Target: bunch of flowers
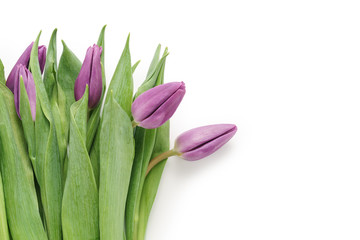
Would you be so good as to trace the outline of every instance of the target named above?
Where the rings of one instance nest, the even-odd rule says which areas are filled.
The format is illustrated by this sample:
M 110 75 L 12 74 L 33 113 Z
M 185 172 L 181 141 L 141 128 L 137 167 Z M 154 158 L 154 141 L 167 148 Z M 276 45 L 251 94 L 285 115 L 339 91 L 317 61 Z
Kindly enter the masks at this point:
M 134 94 L 133 89 L 133 73 L 139 63 L 131 64 L 129 45 L 129 36 L 108 88 L 106 84 L 104 65 L 104 26 L 96 44 L 88 48 L 82 64 L 64 42 L 62 54 L 58 65 L 57 61 L 56 28 L 52 34 L 48 47 L 38 45 L 40 36 L 28 46 L 6 78 L 3 65 L 0 60 L 0 240 L 46 240 L 83 240 L 98 239 L 109 240 L 124 239 L 133 240 L 144 239 L 148 219 L 166 161 L 170 156 L 178 156 L 189 161 L 199 160 L 213 153 L 232 138 L 238 128 L 232 124 L 216 124 L 192 129 L 180 135 L 171 149 L 169 142 L 169 120 L 180 104 L 185 94 L 185 84 L 181 82 L 164 83 L 165 62 L 168 55 L 167 48 L 160 58 L 160 44 L 157 48 L 144 82 Z

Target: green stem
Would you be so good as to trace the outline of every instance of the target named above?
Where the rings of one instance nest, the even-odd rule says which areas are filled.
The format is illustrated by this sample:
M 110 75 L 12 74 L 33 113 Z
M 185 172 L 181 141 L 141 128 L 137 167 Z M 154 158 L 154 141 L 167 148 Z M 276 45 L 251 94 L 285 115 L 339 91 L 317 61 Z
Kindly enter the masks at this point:
M 132 123 L 132 127 L 134 128 L 139 124 L 133 120 Z
M 166 159 L 172 156 L 179 155 L 179 152 L 175 151 L 176 150 L 171 149 L 157 156 L 150 161 L 146 172 L 146 175 L 150 172 L 152 168 L 165 159 Z

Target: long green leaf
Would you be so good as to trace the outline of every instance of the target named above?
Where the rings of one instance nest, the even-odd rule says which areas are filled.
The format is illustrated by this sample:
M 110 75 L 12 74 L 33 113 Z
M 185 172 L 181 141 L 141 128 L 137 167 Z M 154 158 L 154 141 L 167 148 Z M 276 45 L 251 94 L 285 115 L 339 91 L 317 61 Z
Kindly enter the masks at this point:
M 136 240 L 137 238 L 136 236 L 137 230 L 136 230 L 138 218 L 138 213 L 141 195 L 143 183 L 146 175 L 146 171 L 154 146 L 156 133 L 156 129 L 144 129 L 137 126 L 135 133 L 135 155 L 133 164 L 130 184 L 127 198 L 126 213 L 126 231 L 127 239 L 131 239 Z
M 146 78 L 147 79 L 152 75 L 159 61 L 161 49 L 161 44 L 158 44 L 157 48 L 156 49 L 155 53 L 152 60 L 147 73 Z
M 130 52 L 129 48 L 129 44 L 130 34 L 127 39 L 126 44 L 111 81 L 109 87 L 109 92 L 113 91 L 113 97 L 128 115 L 131 118 L 131 110 L 133 90 L 133 85 L 132 70 Z M 107 94 L 105 102 L 106 104 L 110 100 L 110 96 L 111 95 Z
M 34 178 L 30 160 L 28 156 L 25 139 L 20 121 L 15 110 L 14 97 L 10 90 L 4 85 L 0 83 L 0 159 L 4 191 L 6 206 L 7 218 L 11 234 L 13 240 L 47 240 L 46 232 L 43 227 L 39 211 L 36 193 L 34 183 Z
M 0 239 L 5 240 L 10 240 L 9 232 L 8 229 L 8 225 L 6 215 L 5 201 L 3 189 L 3 186 L 1 174 L 0 172 Z
M 35 138 L 35 126 L 34 122 L 32 118 L 29 100 L 28 97 L 22 77 L 20 77 L 20 105 L 19 103 L 22 124 L 25 137 L 28 147 L 28 149 L 29 155 L 33 165 L 35 164 L 35 155 L 36 151 Z
M 140 220 L 139 216 L 140 206 L 140 202 L 146 174 L 147 167 L 153 151 L 157 129 L 145 129 L 137 127 L 135 131 L 135 148 L 136 148 L 134 161 L 131 176 L 131 180 L 128 194 L 126 210 L 126 229 L 127 239 L 134 240 L 138 240 L 138 225 Z M 138 90 L 137 95 L 159 84 L 163 83 L 164 71 L 166 58 L 168 54 L 166 48 L 162 58 L 159 62 L 160 44 L 155 53 L 151 64 L 148 71 L 148 76 L 145 80 L 143 85 Z
M 54 125 L 56 130 L 56 135 L 59 148 L 59 154 L 62 172 L 64 171 L 64 164 L 66 156 L 68 142 L 69 130 L 69 120 L 66 116 L 66 97 L 64 92 L 62 89 L 60 83 L 56 82 L 53 87 L 53 93 L 51 96 L 50 103 L 54 121 Z
M 129 45 L 129 36 L 119 61 L 112 78 L 107 96 L 105 98 L 105 105 L 110 97 L 109 93 L 112 92 L 114 98 L 117 102 L 124 110 L 128 109 L 127 113 L 130 118 L 131 114 L 131 107 L 132 99 L 133 83 L 132 74 L 131 59 Z M 99 176 L 100 162 L 100 131 L 98 130 L 96 133 L 95 138 L 90 151 L 90 157 L 94 172 L 95 177 L 98 183 Z M 98 129 L 100 129 L 102 125 L 101 120 Z
M 46 61 L 43 81 L 49 100 L 50 98 L 51 110 L 53 115 L 54 123 L 56 130 L 57 141 L 59 146 L 59 151 L 62 169 L 63 169 L 64 162 L 66 154 L 68 141 L 69 123 L 66 114 L 66 97 L 64 92 L 61 86 L 58 81 L 57 76 L 57 29 L 54 29 L 49 42 L 49 48 L 48 46 Z
M 61 240 L 61 207 L 62 191 L 61 170 L 61 166 L 59 153 L 59 149 L 56 136 L 56 132 L 50 103 L 42 80 L 38 58 L 38 45 L 40 34 L 39 34 L 33 46 L 29 65 L 33 75 L 36 87 L 36 113 L 35 130 L 36 156 L 34 169 L 40 187 L 41 195 L 41 199 L 43 204 L 46 221 L 46 227 L 49 239 L 52 240 Z
M 154 64 L 158 58 L 159 52 L 159 46 L 156 51 L 153 59 L 148 71 L 148 75 L 145 80 L 142 84 L 138 89 L 135 95 L 135 99 L 136 98 L 141 94 L 146 91 L 155 86 L 159 84 L 155 83 L 157 82 L 159 74 L 161 74 L 162 68 L 166 61 L 166 59 L 169 54 L 166 47 L 161 59 L 159 61 L 158 60 L 156 65 L 154 65 Z
M 98 191 L 88 153 L 86 147 L 86 133 L 88 102 L 88 87 L 82 99 L 72 105 L 70 112 L 70 129 L 69 154 L 67 176 L 64 191 L 62 210 L 63 236 L 65 240 L 90 239 L 100 239 L 99 226 L 99 207 L 98 203 L 99 199 Z
M 56 37 L 57 33 L 57 29 L 54 29 L 50 39 L 47 51 L 45 67 L 44 72 L 44 80 L 43 78 L 45 88 L 49 98 L 50 99 L 53 92 L 53 89 L 56 82 L 57 66 L 57 47 L 56 43 L 57 39 Z
M 134 155 L 134 150 L 133 131 L 130 119 L 125 111 L 121 107 L 111 95 L 104 108 L 103 121 L 101 126 L 100 139 L 100 178 L 99 199 L 100 221 L 100 231 L 101 239 L 105 240 L 124 239 L 124 226 L 125 208 L 127 193 L 129 185 L 131 169 Z
M 6 80 L 5 81 L 5 76 L 4 67 L 2 62 L 0 58 L 0 83 L 1 83 L 5 84 Z
M 81 68 L 81 62 L 75 55 L 67 46 L 64 41 L 62 41 L 63 47 L 63 51 L 59 63 L 57 79 L 66 97 L 66 116 L 68 120 L 70 116 L 70 106 L 75 102 L 74 91 L 74 85 Z
M 132 73 L 134 73 L 138 65 L 140 64 L 141 60 L 138 60 L 132 67 Z

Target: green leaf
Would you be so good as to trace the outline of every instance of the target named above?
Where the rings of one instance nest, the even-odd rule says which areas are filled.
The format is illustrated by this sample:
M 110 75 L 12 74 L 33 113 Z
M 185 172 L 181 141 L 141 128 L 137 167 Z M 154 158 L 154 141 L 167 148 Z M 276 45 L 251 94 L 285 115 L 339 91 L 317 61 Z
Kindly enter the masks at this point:
M 5 84 L 6 80 L 5 81 L 5 76 L 4 67 L 2 62 L 0 58 L 0 83 L 1 83 Z
M 113 92 L 114 98 L 126 113 L 131 117 L 131 110 L 133 90 L 133 82 L 132 73 L 131 60 L 129 46 L 129 41 L 130 35 L 129 35 L 124 49 L 120 59 L 114 73 L 109 86 L 109 92 Z M 106 104 L 110 100 L 110 96 L 111 95 L 107 94 L 105 102 Z
M 135 154 L 128 194 L 127 198 L 126 213 L 126 231 L 127 239 L 132 239 L 136 240 L 137 238 L 136 234 L 138 230 L 136 230 L 139 212 L 139 207 L 141 195 L 143 184 L 146 174 L 147 166 L 148 166 L 153 149 L 155 141 L 156 129 L 146 129 L 137 127 L 135 133 Z
M 5 201 L 4 197 L 3 186 L 1 175 L 1 172 L 0 174 L 0 239 L 5 240 L 10 240 L 8 228 L 8 225 L 6 215 Z
M 166 159 L 156 165 L 149 173 L 146 177 L 142 191 L 139 209 L 138 235 L 138 240 L 142 240 L 145 239 L 145 236 L 148 219 L 151 211 L 152 206 L 156 196 L 157 191 L 165 164 L 166 164 Z M 154 149 L 152 154 L 151 159 L 169 150 L 169 121 L 157 129 L 157 132 Z
M 69 120 L 66 116 L 66 97 L 64 92 L 58 82 L 56 82 L 53 87 L 53 93 L 51 96 L 50 102 L 56 131 L 56 135 L 59 148 L 59 154 L 62 172 L 64 171 L 64 163 L 66 156 L 68 142 L 69 130 Z
M 35 130 L 36 156 L 34 170 L 40 187 L 41 195 L 41 199 L 43 204 L 46 221 L 46 228 L 50 240 L 61 240 L 61 205 L 62 193 L 61 166 L 59 152 L 59 147 L 57 142 L 56 133 L 51 107 L 44 84 L 42 80 L 38 58 L 38 45 L 40 34 L 39 34 L 33 46 L 29 65 L 33 75 L 36 87 L 36 113 Z
M 29 100 L 23 80 L 22 75 L 20 78 L 20 105 L 19 103 L 21 119 L 25 137 L 28 146 L 28 150 L 31 161 L 34 166 L 35 164 L 35 156 L 36 152 L 35 137 L 35 126 L 34 122 L 32 118 Z
M 65 185 L 62 209 L 62 218 L 64 239 L 99 239 L 99 207 L 98 203 L 99 199 L 98 191 L 88 153 L 86 147 L 86 132 L 88 104 L 88 87 L 82 98 L 71 106 L 70 115 L 70 130 L 69 151 L 67 177 Z
M 47 240 L 46 232 L 43 227 L 39 211 L 38 203 L 35 189 L 33 172 L 30 160 L 28 156 L 25 139 L 20 121 L 15 110 L 14 97 L 10 90 L 4 85 L 0 83 L 0 160 L 6 207 L 7 219 L 13 240 L 20 240 L 24 239 L 33 240 Z
M 99 186 L 100 167 L 100 129 L 102 124 L 101 122 L 103 121 L 100 121 L 100 123 L 96 133 L 96 135 L 94 139 L 93 145 L 90 152 L 90 159 L 94 173 L 94 175 L 98 188 Z
M 101 58 L 101 62 L 104 66 L 105 53 L 104 55 L 105 41 L 105 34 L 106 26 L 108 25 L 104 25 L 103 28 L 102 28 L 98 38 L 97 45 L 102 47 L 102 53 Z
M 103 122 L 101 126 L 100 139 L 100 176 L 99 199 L 100 221 L 100 227 L 101 239 L 105 240 L 124 239 L 124 221 L 126 197 L 129 185 L 131 169 L 134 155 L 134 145 L 132 124 L 127 114 L 116 101 L 110 91 L 109 99 L 105 104 L 103 118 Z
M 142 60 L 138 60 L 132 67 L 132 73 L 134 73 L 137 67 L 141 61 Z
M 144 82 L 142 84 L 138 89 L 135 95 L 134 99 L 138 97 L 139 95 L 153 87 L 160 84 L 157 83 L 158 77 L 161 73 L 161 72 L 164 67 L 166 60 L 166 59 L 169 54 L 166 48 L 161 59 L 157 61 L 156 63 L 156 59 L 158 59 L 159 51 L 160 44 L 156 51 L 153 59 L 151 64 L 149 68 L 148 75 Z M 155 61 L 156 65 L 154 68 Z
M 158 44 L 158 45 L 152 60 L 147 73 L 146 78 L 147 79 L 152 75 L 159 61 L 161 49 L 161 44 Z
M 47 53 L 44 75 L 44 84 L 49 100 L 50 98 L 51 109 L 53 116 L 57 139 L 59 147 L 59 151 L 61 164 L 62 169 L 64 169 L 64 162 L 66 154 L 68 141 L 69 123 L 66 114 L 66 97 L 64 92 L 61 86 L 58 82 L 57 75 L 57 29 L 54 30 L 51 36 Z
M 134 240 L 138 240 L 138 233 L 139 221 L 142 221 L 139 216 L 140 212 L 140 206 L 143 188 L 146 175 L 146 171 L 153 152 L 155 141 L 158 129 L 145 129 L 137 127 L 135 131 L 135 156 L 131 176 L 131 180 L 128 194 L 126 210 L 126 229 L 127 239 Z M 166 49 L 165 49 L 162 60 L 158 61 L 160 52 L 160 44 L 156 51 L 149 69 L 151 73 L 151 77 L 146 79 L 144 83 L 139 89 L 137 95 L 148 90 L 153 87 L 163 83 L 166 57 L 168 54 Z
M 131 109 L 133 89 L 133 83 L 131 65 L 131 60 L 129 46 L 129 36 L 126 43 L 126 44 L 115 71 L 110 84 L 108 93 L 105 99 L 105 104 L 109 101 L 110 97 L 110 92 L 112 92 L 113 96 L 116 101 L 125 111 L 131 118 Z M 90 151 L 90 157 L 94 172 L 95 178 L 98 184 L 99 175 L 100 163 L 100 133 L 99 129 L 100 129 L 102 125 L 101 120 Z
M 81 62 L 67 46 L 64 41 L 62 41 L 63 47 L 63 51 L 59 63 L 58 73 L 57 78 L 60 85 L 65 95 L 66 99 L 66 116 L 68 120 L 70 117 L 70 106 L 75 102 L 74 91 L 74 85 L 81 68 Z
M 53 92 L 54 85 L 56 84 L 57 66 L 57 42 L 56 44 L 57 38 L 56 39 L 57 33 L 57 29 L 54 29 L 54 30 L 51 36 L 47 51 L 45 67 L 44 72 L 44 80 L 43 78 L 45 88 L 48 95 L 48 97 L 50 100 Z

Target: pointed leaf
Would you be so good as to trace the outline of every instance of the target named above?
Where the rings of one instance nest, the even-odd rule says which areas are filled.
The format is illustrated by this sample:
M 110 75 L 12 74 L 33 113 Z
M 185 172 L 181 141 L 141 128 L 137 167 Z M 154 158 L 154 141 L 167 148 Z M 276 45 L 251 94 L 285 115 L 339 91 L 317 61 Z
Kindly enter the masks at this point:
M 159 61 L 160 56 L 161 46 L 159 43 L 158 45 L 152 60 L 147 73 L 146 78 L 147 80 L 154 71 Z
M 66 115 L 69 120 L 70 106 L 75 102 L 74 91 L 74 87 L 75 81 L 80 71 L 81 66 L 81 62 L 67 46 L 64 41 L 62 41 L 63 47 L 63 51 L 59 63 L 58 73 L 57 78 L 60 85 L 66 97 Z
M 25 137 L 27 142 L 29 155 L 33 165 L 35 164 L 35 155 L 36 151 L 35 138 L 35 127 L 34 122 L 32 118 L 29 100 L 24 83 L 22 77 L 20 77 L 20 111 L 21 119 Z
M 45 65 L 44 76 L 44 85 L 49 98 L 50 100 L 53 92 L 53 90 L 54 86 L 56 82 L 57 68 L 57 45 L 56 41 L 57 29 L 54 29 L 54 30 L 51 36 L 47 51 L 46 61 Z
M 137 230 L 136 228 L 138 219 L 139 211 L 139 207 L 142 189 L 144 181 L 146 174 L 147 167 L 151 158 L 155 141 L 156 129 L 146 129 L 137 127 L 135 133 L 135 155 L 133 164 L 131 177 L 127 199 L 126 212 L 126 231 L 127 239 L 137 239 Z
M 166 59 L 169 54 L 166 48 L 160 61 L 158 61 L 156 66 L 149 76 L 148 76 L 142 84 L 138 89 L 135 95 L 134 99 L 144 92 L 157 85 L 159 84 L 157 83 L 158 77 L 164 67 L 166 60 Z M 156 52 L 152 63 L 153 65 L 154 60 L 156 57 L 158 53 Z M 149 72 L 151 68 L 150 66 L 149 70 Z
M 67 176 L 64 192 L 62 211 L 62 218 L 64 239 L 99 239 L 99 211 L 98 206 L 99 197 L 97 188 L 85 142 L 86 138 L 87 113 L 88 109 L 88 87 L 82 98 L 71 106 L 70 115 L 70 129 L 69 154 Z
M 110 84 L 108 93 L 105 98 L 105 104 L 109 101 L 110 97 L 110 92 L 112 92 L 115 100 L 124 110 L 131 118 L 131 109 L 133 89 L 133 84 L 131 66 L 131 60 L 129 46 L 129 36 L 128 38 L 125 47 L 121 56 Z M 100 131 L 98 130 L 96 132 L 95 138 L 92 145 L 88 144 L 88 147 L 92 146 L 90 152 L 90 157 L 94 172 L 95 177 L 98 183 L 98 179 L 99 174 L 98 169 L 100 169 Z M 102 123 L 100 120 L 100 126 L 99 124 L 98 129 L 101 129 Z M 90 122 L 90 127 L 92 124 Z
M 0 239 L 5 240 L 10 240 L 8 228 L 8 225 L 6 215 L 5 201 L 3 189 L 3 186 L 1 174 L 0 172 Z
M 31 163 L 27 151 L 25 139 L 22 130 L 22 126 L 15 109 L 14 101 L 14 97 L 10 90 L 4 85 L 0 83 L 0 160 L 5 199 L 8 224 L 11 231 L 12 239 L 17 240 L 27 239 L 36 240 L 46 240 L 47 238 L 40 216 L 34 183 L 34 178 Z
M 115 99 L 128 115 L 131 118 L 131 109 L 133 90 L 133 84 L 131 64 L 131 60 L 129 46 L 129 41 L 130 35 L 129 35 L 124 49 L 113 76 L 110 83 L 108 92 L 113 92 L 114 99 Z M 107 94 L 105 102 L 106 104 L 110 100 L 110 96 L 111 95 Z
M 124 239 L 124 221 L 126 197 L 129 185 L 131 171 L 134 154 L 134 150 L 133 131 L 130 119 L 127 114 L 110 94 L 110 98 L 106 103 L 104 109 L 103 122 L 101 126 L 100 139 L 100 176 L 99 199 L 100 221 L 100 227 L 101 239 L 107 240 L 120 239 Z
M 50 240 L 61 240 L 61 203 L 62 195 L 61 166 L 59 153 L 59 149 L 56 136 L 56 132 L 50 103 L 41 76 L 40 68 L 38 60 L 38 45 L 40 34 L 39 34 L 33 46 L 29 65 L 33 75 L 36 87 L 36 111 L 35 132 L 36 156 L 34 169 L 41 191 L 41 199 L 43 204 L 46 221 L 46 227 L 48 234 Z
M 138 60 L 132 67 L 132 73 L 134 73 L 137 67 L 141 61 L 142 60 Z
M 62 88 L 58 82 L 56 82 L 53 87 L 53 92 L 51 96 L 50 103 L 54 121 L 54 125 L 56 130 L 56 135 L 59 148 L 59 154 L 61 165 L 62 172 L 64 170 L 64 163 L 66 156 L 68 142 L 69 130 L 69 120 L 66 116 L 66 97 L 64 92 Z
M 5 79 L 4 67 L 2 62 L 0 58 L 0 83 L 1 83 L 5 84 L 6 80 Z

